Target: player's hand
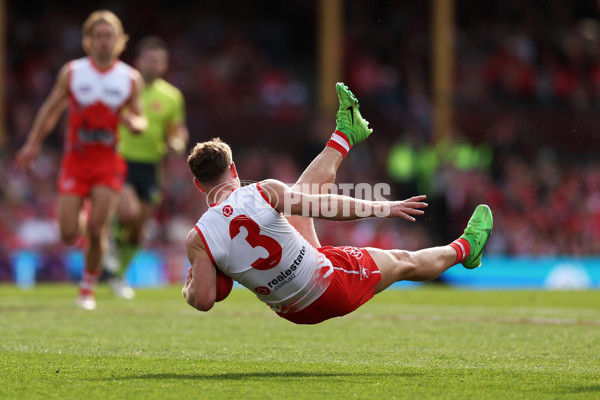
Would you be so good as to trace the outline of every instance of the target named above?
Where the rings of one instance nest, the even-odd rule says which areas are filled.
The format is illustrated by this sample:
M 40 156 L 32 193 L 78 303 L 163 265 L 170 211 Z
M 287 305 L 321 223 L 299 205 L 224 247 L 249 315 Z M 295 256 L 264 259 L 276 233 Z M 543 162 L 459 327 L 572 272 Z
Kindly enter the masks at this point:
M 190 284 L 191 285 L 192 278 L 193 278 L 192 273 L 192 269 L 191 265 L 188 269 L 186 279 L 184 285 L 184 290 L 189 289 Z
M 170 149 L 172 149 L 175 154 L 180 155 L 184 154 L 186 150 L 186 143 L 184 140 L 177 136 L 173 136 L 168 139 L 168 144 Z
M 34 163 L 38 157 L 41 151 L 41 147 L 28 143 L 27 143 L 17 152 L 16 159 L 17 164 L 25 171 L 30 171 L 33 167 Z
M 389 215 L 390 218 L 402 218 L 412 222 L 416 221 L 413 215 L 423 215 L 424 211 L 420 209 L 428 207 L 427 203 L 423 201 L 427 197 L 424 195 L 420 195 L 418 196 L 414 196 L 406 200 L 400 201 L 391 202 L 390 206 Z
M 121 121 L 131 132 L 135 134 L 139 134 L 143 132 L 143 131 L 147 129 L 147 121 L 145 117 L 139 116 L 132 113 L 128 113 L 122 117 Z
M 185 282 L 182 290 L 182 294 L 188 303 L 188 304 L 192 304 L 192 298 L 191 300 L 192 292 L 193 292 L 190 288 L 193 277 L 192 274 L 192 267 L 189 267 L 188 270 Z
M 191 265 L 188 269 L 188 271 L 186 277 L 185 286 L 189 286 L 193 277 L 192 274 L 192 268 Z

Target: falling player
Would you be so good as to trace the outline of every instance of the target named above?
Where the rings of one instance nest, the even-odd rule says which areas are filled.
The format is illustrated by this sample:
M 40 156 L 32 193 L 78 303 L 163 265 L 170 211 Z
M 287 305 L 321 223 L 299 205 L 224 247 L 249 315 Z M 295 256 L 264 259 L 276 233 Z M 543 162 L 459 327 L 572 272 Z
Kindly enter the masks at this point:
M 276 180 L 268 180 L 242 187 L 228 145 L 218 139 L 196 145 L 188 159 L 196 187 L 205 194 L 212 205 L 189 233 L 186 244 L 188 257 L 191 263 L 182 292 L 188 303 L 199 310 L 206 311 L 213 306 L 217 295 L 216 284 L 217 270 L 234 279 L 254 293 L 281 317 L 298 324 L 313 324 L 350 313 L 398 280 L 424 281 L 434 279 L 458 262 L 470 269 L 480 266 L 483 249 L 492 230 L 493 221 L 490 208 L 483 204 L 476 208 L 462 236 L 448 245 L 424 249 L 415 252 L 366 248 L 321 246 L 313 227 L 311 217 L 342 221 L 377 216 L 396 217 L 414 221 L 413 215 L 423 214 L 425 196 L 416 196 L 404 201 L 367 201 L 327 193 L 327 189 L 334 181 L 338 167 L 353 145 L 366 139 L 372 133 L 358 110 L 358 101 L 343 84 L 338 83 L 336 87 L 340 104 L 336 119 L 337 129 L 325 148 L 309 166 L 292 188 Z

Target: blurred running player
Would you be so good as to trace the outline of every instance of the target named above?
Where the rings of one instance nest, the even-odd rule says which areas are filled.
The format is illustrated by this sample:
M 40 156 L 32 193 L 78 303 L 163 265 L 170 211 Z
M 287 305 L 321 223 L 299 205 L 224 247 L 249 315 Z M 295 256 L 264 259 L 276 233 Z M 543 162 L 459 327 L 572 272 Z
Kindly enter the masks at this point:
M 337 127 L 326 147 L 309 166 L 292 189 L 277 180 L 267 180 L 241 187 L 229 146 L 218 139 L 196 145 L 188 159 L 196 187 L 205 193 L 212 205 L 189 233 L 186 243 L 187 254 L 191 263 L 182 292 L 187 302 L 198 310 L 207 311 L 213 306 L 217 295 L 216 283 L 217 271 L 234 279 L 254 293 L 281 317 L 298 324 L 313 324 L 349 313 L 398 280 L 424 281 L 434 279 L 458 262 L 470 269 L 480 266 L 482 253 L 493 224 L 491 211 L 485 204 L 477 207 L 462 236 L 449 245 L 425 249 L 415 252 L 366 248 L 321 246 L 313 227 L 311 217 L 335 220 L 350 220 L 378 216 L 394 217 L 415 221 L 413 216 L 423 214 L 425 196 L 416 196 L 404 201 L 368 201 L 326 193 L 333 182 L 339 165 L 353 145 L 366 139 L 372 131 L 359 112 L 357 100 L 342 83 L 336 85 L 340 105 L 336 119 Z M 294 217 L 285 218 L 283 212 Z
M 144 112 L 148 121 L 148 128 L 140 135 L 132 131 L 124 124 L 119 127 L 120 143 L 120 152 L 128 163 L 126 182 L 119 196 L 118 211 L 119 226 L 115 236 L 115 245 L 116 271 L 109 277 L 108 282 L 117 297 L 134 298 L 134 290 L 122 279 L 127 268 L 143 241 L 143 231 L 145 223 L 155 210 L 161 199 L 159 180 L 161 162 L 169 149 L 176 154 L 183 154 L 186 150 L 189 134 L 185 122 L 185 108 L 183 95 L 178 89 L 162 79 L 168 68 L 169 53 L 165 42 L 157 37 L 147 37 L 139 42 L 136 47 L 137 57 L 134 65 L 143 78 L 145 85 L 141 95 Z
M 91 310 L 96 307 L 94 288 L 101 270 L 100 265 L 108 245 L 109 225 L 116 210 L 118 195 L 125 180 L 126 164 L 117 151 L 118 138 L 117 127 L 120 122 L 126 125 L 134 132 L 145 131 L 148 122 L 143 114 L 140 95 L 144 83 L 138 72 L 118 59 L 124 49 L 128 38 L 118 17 L 110 11 L 99 10 L 92 13 L 85 21 L 82 28 L 83 37 L 82 44 L 87 56 L 69 62 L 63 66 L 49 95 L 36 115 L 26 142 L 17 155 L 17 161 L 22 168 L 30 170 L 41 151 L 42 142 L 53 129 L 64 110 L 68 107 L 68 124 L 65 139 L 65 146 L 58 181 L 58 219 L 62 240 L 68 244 L 74 244 L 82 233 L 87 236 L 87 247 L 85 251 L 85 266 L 77 300 L 78 307 Z M 80 225 L 80 213 L 86 197 L 92 201 L 86 228 Z M 121 110 L 126 105 L 128 112 L 122 116 Z

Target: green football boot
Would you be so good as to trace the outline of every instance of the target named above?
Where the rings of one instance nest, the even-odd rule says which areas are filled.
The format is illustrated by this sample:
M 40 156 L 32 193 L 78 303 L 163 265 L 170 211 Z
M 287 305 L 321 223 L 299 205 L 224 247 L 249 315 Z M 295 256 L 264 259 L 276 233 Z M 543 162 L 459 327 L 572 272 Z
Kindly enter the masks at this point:
M 364 119 L 360 113 L 359 108 L 358 100 L 348 88 L 347 86 L 340 82 L 336 83 L 336 90 L 339 101 L 339 109 L 336 115 L 336 129 L 344 133 L 349 139 L 351 146 L 366 140 L 373 130 L 368 128 L 368 121 Z
M 487 205 L 483 204 L 477 206 L 464 231 L 463 235 L 459 237 L 468 241 L 470 245 L 470 253 L 462 263 L 465 268 L 472 269 L 479 267 L 481 264 L 481 260 L 484 248 L 489 237 L 492 232 L 493 224 L 493 218 L 491 210 Z

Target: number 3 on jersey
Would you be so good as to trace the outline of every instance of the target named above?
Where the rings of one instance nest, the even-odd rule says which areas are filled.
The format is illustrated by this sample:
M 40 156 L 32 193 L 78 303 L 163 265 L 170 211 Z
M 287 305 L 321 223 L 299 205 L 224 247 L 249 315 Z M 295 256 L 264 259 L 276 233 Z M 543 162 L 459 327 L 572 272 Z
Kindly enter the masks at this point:
M 259 258 L 250 265 L 257 270 L 267 270 L 273 268 L 279 264 L 282 256 L 282 247 L 276 240 L 268 236 L 260 234 L 260 228 L 258 224 L 247 216 L 245 215 L 239 215 L 232 220 L 229 227 L 229 232 L 232 239 L 240 233 L 240 228 L 245 227 L 248 233 L 246 240 L 253 248 L 262 247 L 268 252 L 267 258 Z

